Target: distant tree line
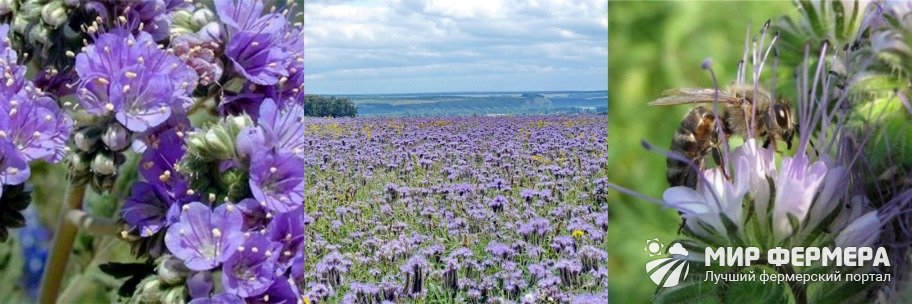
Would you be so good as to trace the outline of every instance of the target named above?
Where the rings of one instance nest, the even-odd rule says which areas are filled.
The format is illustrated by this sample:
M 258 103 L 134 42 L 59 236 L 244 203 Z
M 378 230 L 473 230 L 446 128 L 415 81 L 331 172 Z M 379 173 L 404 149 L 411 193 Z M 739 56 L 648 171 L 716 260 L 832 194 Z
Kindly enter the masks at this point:
M 342 97 L 313 95 L 306 95 L 305 106 L 305 115 L 315 117 L 353 117 L 357 115 L 357 109 L 351 99 Z

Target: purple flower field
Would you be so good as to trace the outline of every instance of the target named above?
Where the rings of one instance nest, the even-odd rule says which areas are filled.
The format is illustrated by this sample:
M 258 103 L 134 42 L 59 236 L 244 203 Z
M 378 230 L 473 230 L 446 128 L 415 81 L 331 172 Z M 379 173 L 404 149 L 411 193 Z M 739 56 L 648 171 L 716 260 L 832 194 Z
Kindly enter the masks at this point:
M 303 147 L 306 177 L 304 264 L 304 303 L 547 303 L 607 303 L 607 204 L 605 200 L 606 116 L 540 116 L 534 117 L 393 118 L 305 119 L 307 141 Z

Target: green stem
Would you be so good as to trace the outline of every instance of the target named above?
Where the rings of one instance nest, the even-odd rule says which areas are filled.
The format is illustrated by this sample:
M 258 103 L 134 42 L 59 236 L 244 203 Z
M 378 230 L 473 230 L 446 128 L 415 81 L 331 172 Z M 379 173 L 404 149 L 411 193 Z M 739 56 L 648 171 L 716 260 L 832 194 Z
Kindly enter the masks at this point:
M 77 225 L 67 219 L 67 215 L 70 210 L 81 210 L 85 193 L 85 184 L 81 185 L 76 185 L 70 184 L 67 188 L 66 199 L 66 203 L 61 209 L 49 258 L 45 266 L 38 303 L 47 304 L 56 302 L 64 274 L 73 246 L 78 230 Z
M 68 211 L 66 217 L 72 224 L 76 225 L 85 232 L 91 235 L 100 237 L 105 236 L 119 237 L 122 230 L 118 226 L 115 220 L 108 218 L 98 217 L 79 209 L 73 209 Z

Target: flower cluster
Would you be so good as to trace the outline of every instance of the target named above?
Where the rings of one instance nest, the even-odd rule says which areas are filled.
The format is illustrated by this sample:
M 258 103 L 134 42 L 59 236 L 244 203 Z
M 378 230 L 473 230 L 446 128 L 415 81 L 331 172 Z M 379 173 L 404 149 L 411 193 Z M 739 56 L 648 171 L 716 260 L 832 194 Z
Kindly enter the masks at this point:
M 247 113 L 254 116 L 261 100 L 269 98 L 281 103 L 288 101 L 303 102 L 304 51 L 302 23 L 291 23 L 286 16 L 291 11 L 265 13 L 265 7 L 262 2 L 251 0 L 216 0 L 215 7 L 219 20 L 225 25 L 220 29 L 221 40 L 225 46 L 225 55 L 229 60 L 224 64 L 229 67 L 233 77 L 243 79 L 240 90 L 223 92 L 224 97 L 218 108 L 221 113 Z
M 8 35 L 9 25 L 0 25 L 0 68 L 3 74 L 0 78 L 0 114 L 0 186 L 0 213 L 4 214 L 0 219 L 0 240 L 6 240 L 9 234 L 6 227 L 21 227 L 25 222 L 20 212 L 28 205 L 30 199 L 24 184 L 30 177 L 30 162 L 38 160 L 57 162 L 63 158 L 67 150 L 66 145 L 72 125 L 71 119 L 63 112 L 55 101 L 48 97 L 25 78 L 26 67 L 18 64 L 18 54 L 10 46 Z
M 192 101 L 188 97 L 195 87 L 197 80 L 197 74 L 176 57 L 161 49 L 149 34 L 144 32 L 134 35 L 124 30 L 116 29 L 110 32 L 99 35 L 93 44 L 86 47 L 85 51 L 77 55 L 75 69 L 80 78 L 77 96 L 81 106 L 90 114 L 101 116 L 112 116 L 130 132 L 143 132 L 164 123 L 173 113 L 183 113 Z
M 76 56 L 75 69 L 79 79 L 76 96 L 81 109 L 94 116 L 93 120 L 81 124 L 74 137 L 74 143 L 80 152 L 73 156 L 71 163 L 75 180 L 91 181 L 95 189 L 102 191 L 109 190 L 116 178 L 118 167 L 124 162 L 123 151 L 131 147 L 137 134 L 152 134 L 180 124 L 186 125 L 186 111 L 192 102 L 190 96 L 197 82 L 197 74 L 177 57 L 162 49 L 147 32 L 135 35 L 120 27 L 97 36 L 94 44 L 88 46 Z
M 284 110 L 268 99 L 262 105 L 256 125 L 247 117 L 229 117 L 208 129 L 192 130 L 185 134 L 170 130 L 156 135 L 144 152 L 140 172 L 145 181 L 133 185 L 133 194 L 123 208 L 123 217 L 130 230 L 124 233 L 137 239 L 138 251 L 161 259 L 160 265 L 175 263 L 180 265 L 176 279 L 163 283 L 171 290 L 186 290 L 193 302 L 216 301 L 297 302 L 301 297 L 299 283 L 303 285 L 303 244 L 305 219 L 302 210 L 304 190 L 304 165 L 295 152 L 304 140 L 301 121 L 301 105 L 293 105 Z M 141 286 L 138 295 L 163 282 L 167 277 L 161 275 Z

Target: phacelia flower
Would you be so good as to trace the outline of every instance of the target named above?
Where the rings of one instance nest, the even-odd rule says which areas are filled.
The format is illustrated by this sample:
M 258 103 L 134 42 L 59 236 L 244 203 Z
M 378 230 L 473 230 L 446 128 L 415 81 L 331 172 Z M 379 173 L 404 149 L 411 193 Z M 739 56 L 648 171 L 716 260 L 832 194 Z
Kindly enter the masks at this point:
M 276 261 L 282 251 L 281 243 L 274 242 L 265 236 L 258 233 L 252 233 L 234 255 L 225 262 L 222 269 L 222 285 L 225 290 L 241 297 L 253 297 L 261 294 L 269 288 L 273 281 L 275 276 Z
M 254 198 L 271 211 L 282 213 L 291 211 L 303 205 L 304 195 L 304 167 L 301 161 L 288 153 L 276 153 L 268 151 L 260 151 L 252 157 L 250 169 L 250 185 Z
M 178 203 L 172 201 L 171 196 L 163 187 L 157 184 L 152 184 L 144 182 L 137 182 L 132 189 L 132 195 L 124 204 L 122 211 L 122 216 L 125 222 L 131 227 L 138 230 L 140 236 L 145 237 L 151 236 L 163 228 L 177 220 L 180 213 L 180 207 Z
M 213 210 L 200 202 L 193 202 L 183 207 L 178 222 L 171 225 L 165 236 L 166 245 L 173 255 L 183 260 L 188 269 L 199 271 L 213 269 L 230 258 L 244 242 L 244 236 L 241 230 L 243 219 L 240 211 L 230 204 L 220 205 Z
M 282 153 L 290 153 L 301 158 L 306 142 L 302 120 L 304 116 L 304 107 L 299 104 L 288 104 L 284 109 L 271 99 L 265 99 L 260 106 L 257 118 L 257 125 L 247 127 L 238 135 L 237 144 L 238 154 L 242 157 L 250 157 L 256 150 L 273 149 Z
M 286 25 L 285 17 L 277 13 L 271 13 L 263 15 L 264 7 L 263 2 L 256 0 L 215 0 L 217 13 L 221 20 L 228 28 L 229 41 L 225 52 L 233 64 L 234 69 L 251 82 L 261 85 L 272 85 L 277 83 L 280 78 L 288 75 L 285 65 L 288 55 L 283 48 L 282 33 Z
M 44 160 L 50 162 L 59 162 L 66 152 L 66 145 L 73 122 L 59 107 L 56 102 L 41 92 L 29 81 L 25 78 L 26 68 L 17 64 L 18 55 L 9 45 L 9 25 L 0 25 L 0 68 L 3 72 L 0 82 L 0 99 L 4 100 L 0 105 L 0 142 L 7 142 L 15 148 L 4 153 L 14 153 L 19 156 L 10 156 L 10 159 L 21 158 L 27 162 L 35 160 Z
M 191 101 L 188 97 L 197 84 L 197 74 L 177 57 L 161 49 L 148 33 L 131 34 L 121 29 L 116 29 L 110 32 L 99 35 L 95 40 L 95 44 L 87 46 L 76 58 L 75 69 L 80 78 L 77 98 L 81 105 L 88 113 L 101 116 L 112 115 L 129 130 L 135 132 L 142 132 L 162 124 L 175 112 L 183 112 L 189 105 Z
M 267 230 L 267 235 L 271 240 L 282 244 L 282 251 L 276 254 L 279 256 L 278 261 L 286 267 L 289 267 L 295 255 L 299 252 L 303 252 L 304 240 L 304 216 L 302 210 L 298 210 L 277 214 L 268 225 Z

